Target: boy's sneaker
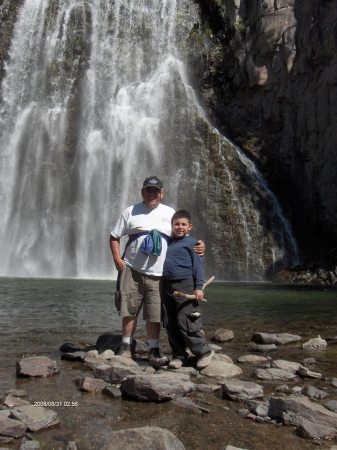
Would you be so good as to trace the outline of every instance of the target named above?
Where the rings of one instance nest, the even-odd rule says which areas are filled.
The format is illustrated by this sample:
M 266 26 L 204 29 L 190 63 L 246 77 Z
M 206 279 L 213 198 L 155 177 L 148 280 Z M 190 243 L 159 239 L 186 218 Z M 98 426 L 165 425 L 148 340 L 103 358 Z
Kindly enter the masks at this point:
M 207 367 L 210 363 L 214 354 L 214 352 L 212 349 L 211 352 L 204 355 L 197 361 L 196 365 L 197 369 L 203 369 Z
M 121 344 L 117 355 L 120 356 L 127 358 L 131 358 L 132 357 L 131 350 L 131 345 L 126 343 L 124 343 L 122 342 Z
M 183 365 L 183 361 L 180 359 L 178 358 L 174 358 L 169 362 L 168 367 L 171 369 L 180 369 Z
M 164 366 L 168 364 L 168 358 L 165 356 L 161 357 L 159 348 L 151 348 L 153 349 L 149 349 L 148 356 L 148 362 L 152 367 L 157 368 Z

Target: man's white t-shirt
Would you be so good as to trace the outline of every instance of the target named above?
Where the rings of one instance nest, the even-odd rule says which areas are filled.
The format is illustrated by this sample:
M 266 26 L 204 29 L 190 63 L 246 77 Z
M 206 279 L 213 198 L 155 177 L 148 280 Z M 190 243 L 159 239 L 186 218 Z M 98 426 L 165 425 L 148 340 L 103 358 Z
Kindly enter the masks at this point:
M 124 236 L 138 233 L 146 231 L 151 231 L 155 229 L 169 237 L 171 234 L 171 219 L 174 213 L 174 209 L 161 203 L 155 208 L 150 208 L 142 202 L 129 207 L 125 210 L 117 223 L 111 232 L 112 237 L 119 239 Z M 139 250 L 142 243 L 146 236 L 142 235 L 137 238 L 128 245 L 125 252 L 124 259 L 125 263 L 137 271 L 148 275 L 157 276 L 162 276 L 163 267 L 165 260 L 167 249 L 167 243 L 166 239 L 162 238 L 162 250 L 160 256 L 146 255 Z

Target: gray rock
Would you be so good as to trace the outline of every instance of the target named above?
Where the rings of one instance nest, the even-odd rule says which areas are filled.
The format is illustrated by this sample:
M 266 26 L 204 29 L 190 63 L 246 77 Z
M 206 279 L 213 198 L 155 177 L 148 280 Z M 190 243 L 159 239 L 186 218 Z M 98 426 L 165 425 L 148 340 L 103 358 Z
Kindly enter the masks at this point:
M 25 424 L 20 421 L 13 418 L 9 417 L 10 413 L 8 410 L 8 414 L 0 414 L 0 435 L 9 437 L 13 438 L 17 438 L 22 437 L 25 433 L 27 428 Z
M 74 441 L 69 441 L 67 445 L 66 450 L 78 450 L 78 447 L 76 442 Z
M 43 407 L 38 407 L 31 405 L 24 405 L 22 406 L 16 407 L 11 410 L 11 415 L 25 424 L 27 428 L 31 431 L 36 431 L 47 428 L 51 427 L 58 424 L 59 422 L 56 412 L 50 410 Z
M 332 378 L 331 383 L 331 385 L 335 388 L 337 388 L 337 378 Z
M 259 352 L 269 352 L 277 349 L 277 346 L 274 344 L 257 344 L 253 342 L 251 343 L 249 343 L 248 346 L 247 346 L 250 351 Z
M 185 409 L 198 414 L 207 413 L 209 413 L 209 409 L 197 404 L 191 400 L 186 398 L 178 398 L 173 400 L 172 400 L 171 404 L 175 405 L 183 409 Z
M 257 416 L 262 417 L 268 417 L 269 405 L 269 401 L 268 401 L 245 400 L 247 401 L 244 402 L 248 408 L 250 412 Z
M 143 427 L 141 428 L 126 429 L 124 430 L 111 432 L 105 440 L 102 450 L 149 450 L 184 450 L 185 448 L 182 442 L 171 432 L 165 429 L 157 427 Z
M 331 411 L 335 412 L 336 414 L 337 412 L 337 400 L 330 400 L 326 402 L 325 401 L 324 406 Z
M 232 363 L 228 362 L 226 358 L 217 357 L 220 355 L 216 355 L 216 357 L 213 357 L 211 363 L 207 367 L 200 371 L 202 375 L 207 377 L 216 379 L 218 381 L 222 381 L 242 374 L 242 369 Z
M 302 394 L 307 396 L 308 397 L 313 400 L 321 400 L 329 396 L 329 394 L 325 391 L 324 391 L 313 386 L 306 386 L 301 390 Z
M 263 363 L 268 363 L 269 361 L 270 360 L 266 357 L 257 355 L 251 355 L 247 354 L 249 355 L 243 355 L 238 358 L 237 361 L 240 363 L 256 364 Z
M 39 442 L 35 440 L 28 440 L 28 439 L 23 442 L 22 442 L 20 447 L 19 450 L 40 450 L 41 447 Z
M 311 339 L 303 344 L 303 349 L 309 350 L 318 349 L 325 349 L 327 346 L 327 342 L 319 336 L 316 338 Z
M 301 336 L 287 333 L 269 334 L 271 333 L 262 333 L 258 332 L 260 333 L 255 333 L 252 338 L 253 341 L 259 344 L 271 344 L 282 345 L 298 341 L 302 339 Z
M 7 395 L 11 395 L 18 398 L 23 398 L 28 396 L 26 395 L 28 395 L 26 391 L 22 389 L 11 389 L 6 392 Z
M 335 429 L 329 426 L 323 424 L 319 424 L 311 422 L 305 419 L 303 419 L 301 424 L 296 428 L 296 434 L 302 437 L 313 439 L 333 439 L 337 434 Z
M 272 367 L 275 368 L 282 369 L 291 372 L 295 373 L 300 369 L 301 365 L 300 363 L 283 360 L 279 360 L 281 359 L 272 361 Z
M 217 329 L 214 333 L 212 340 L 223 343 L 224 342 L 228 342 L 234 339 L 234 333 L 232 330 L 226 329 L 220 328 L 222 329 Z
M 317 372 L 314 372 L 310 370 L 306 367 L 305 366 L 301 366 L 298 371 L 298 374 L 302 376 L 302 377 L 315 378 L 319 379 L 322 378 L 322 374 Z
M 233 400 L 243 400 L 255 398 L 259 398 L 263 397 L 263 387 L 256 383 L 252 382 L 245 381 L 239 380 L 227 380 L 222 383 L 223 396 L 229 398 Z
M 90 377 L 81 377 L 76 380 L 76 384 L 78 385 L 80 389 L 86 392 L 93 393 L 103 392 L 102 391 L 107 385 L 107 384 L 104 380 Z
M 102 364 L 95 367 L 94 365 L 93 373 L 94 377 L 102 379 L 108 383 L 115 384 L 121 382 L 121 380 L 130 375 L 135 375 L 143 373 L 143 368 L 138 364 L 130 358 L 125 358 L 116 356 L 111 362 Z
M 119 398 L 123 395 L 122 394 L 120 387 L 111 386 L 107 385 L 103 390 L 102 393 L 114 398 Z
M 43 356 L 39 356 L 35 357 L 30 357 L 24 358 L 16 362 L 16 367 L 17 375 L 23 377 L 45 377 L 57 374 L 59 371 L 56 362 L 47 357 Z
M 277 381 L 281 380 L 283 381 L 294 380 L 297 378 L 296 374 L 287 370 L 275 368 L 270 368 L 264 369 L 260 368 L 256 368 L 253 373 L 253 377 L 254 376 L 259 379 L 263 380 L 272 381 Z
M 29 404 L 29 402 L 20 398 L 18 398 L 12 395 L 7 395 L 4 401 L 4 405 L 5 405 L 8 407 L 21 406 L 19 405 Z
M 183 374 L 172 372 L 166 372 L 158 374 L 141 374 L 133 376 L 129 376 L 121 381 L 121 390 L 123 394 L 141 401 L 150 402 L 160 402 L 169 400 L 186 395 L 195 389 L 195 385 L 189 381 L 189 377 Z
M 231 445 L 227 445 L 224 450 L 248 450 L 246 449 L 235 447 Z
M 323 406 L 317 403 L 311 402 L 306 396 L 291 395 L 288 397 L 270 397 L 270 403 L 268 415 L 273 419 L 281 421 L 288 425 L 294 425 L 299 426 L 302 422 L 305 419 L 316 424 L 322 424 L 337 429 L 337 414 L 327 409 Z
M 220 390 L 221 388 L 219 385 L 215 384 L 197 384 L 195 385 L 195 389 L 197 392 L 206 393 L 211 393 Z

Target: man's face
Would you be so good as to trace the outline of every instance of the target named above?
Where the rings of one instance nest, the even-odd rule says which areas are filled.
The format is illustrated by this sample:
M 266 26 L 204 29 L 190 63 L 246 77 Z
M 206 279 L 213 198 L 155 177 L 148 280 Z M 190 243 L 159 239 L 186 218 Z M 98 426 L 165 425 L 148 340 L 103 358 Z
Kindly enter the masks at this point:
M 172 225 L 172 233 L 173 237 L 178 238 L 182 238 L 186 236 L 191 231 L 192 227 L 192 225 L 187 218 L 177 218 L 173 220 Z
M 142 195 L 144 204 L 152 209 L 157 207 L 161 201 L 163 197 L 164 194 L 162 190 L 158 190 L 157 188 L 153 187 L 147 187 L 142 189 Z

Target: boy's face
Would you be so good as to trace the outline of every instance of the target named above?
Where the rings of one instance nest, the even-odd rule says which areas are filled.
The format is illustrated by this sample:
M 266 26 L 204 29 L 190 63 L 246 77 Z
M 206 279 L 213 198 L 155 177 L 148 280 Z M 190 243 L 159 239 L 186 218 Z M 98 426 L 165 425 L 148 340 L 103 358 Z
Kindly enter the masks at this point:
M 178 218 L 173 220 L 172 225 L 172 233 L 173 237 L 178 238 L 182 238 L 186 236 L 190 231 L 192 229 L 192 225 L 188 220 L 187 218 Z

